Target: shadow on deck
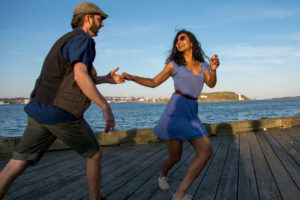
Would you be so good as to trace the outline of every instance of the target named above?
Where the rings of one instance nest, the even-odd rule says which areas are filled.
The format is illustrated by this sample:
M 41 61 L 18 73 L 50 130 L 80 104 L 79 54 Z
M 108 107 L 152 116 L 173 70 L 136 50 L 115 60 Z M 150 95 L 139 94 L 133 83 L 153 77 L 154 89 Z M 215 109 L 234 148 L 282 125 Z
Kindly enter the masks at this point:
M 193 195 L 194 199 L 215 199 L 219 200 L 230 199 L 246 200 L 251 199 L 300 199 L 300 126 L 285 129 L 270 129 L 266 131 L 246 132 L 221 136 L 212 136 L 211 141 L 215 154 L 189 189 L 188 193 Z M 136 200 L 165 200 L 170 199 L 186 172 L 195 152 L 189 143 L 184 143 L 184 149 L 181 161 L 173 167 L 169 173 L 170 189 L 168 193 L 160 191 L 157 184 L 157 179 L 163 159 L 167 154 L 167 150 L 163 142 L 144 145 L 132 146 L 104 147 L 104 151 L 102 163 L 102 171 L 103 177 L 101 191 L 102 195 L 111 200 L 121 200 L 125 199 Z M 55 151 L 46 153 L 38 165 L 28 168 L 25 173 L 18 178 L 11 187 L 4 199 L 40 199 L 44 200 L 73 199 L 88 199 L 88 190 L 85 175 L 85 160 L 72 151 Z M 0 169 L 6 164 L 9 158 L 0 158 Z

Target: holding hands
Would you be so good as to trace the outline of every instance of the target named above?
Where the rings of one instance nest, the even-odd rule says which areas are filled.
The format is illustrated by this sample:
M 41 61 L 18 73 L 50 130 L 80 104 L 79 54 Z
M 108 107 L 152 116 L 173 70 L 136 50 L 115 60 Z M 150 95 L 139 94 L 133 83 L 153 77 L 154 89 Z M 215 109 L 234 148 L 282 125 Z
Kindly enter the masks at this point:
M 125 80 L 132 80 L 133 78 L 131 75 L 125 72 L 124 73 L 123 71 L 122 76 Z
M 215 55 L 211 57 L 210 62 L 210 66 L 212 71 L 216 71 L 216 70 L 218 67 L 220 63 L 218 57 L 218 56 L 216 53 Z
M 124 83 L 125 81 L 124 79 L 121 75 L 114 73 L 119 70 L 119 67 L 115 68 L 114 70 L 110 71 L 110 72 L 107 76 L 107 78 L 109 82 L 110 83 L 115 84 Z

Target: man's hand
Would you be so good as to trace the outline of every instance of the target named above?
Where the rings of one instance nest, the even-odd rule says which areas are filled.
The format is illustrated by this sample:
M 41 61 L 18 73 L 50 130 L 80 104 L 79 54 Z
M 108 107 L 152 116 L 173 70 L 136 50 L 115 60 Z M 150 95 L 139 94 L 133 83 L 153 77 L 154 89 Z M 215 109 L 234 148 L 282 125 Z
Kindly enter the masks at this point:
M 125 82 L 124 78 L 120 75 L 115 73 L 115 72 L 119 70 L 119 67 L 115 68 L 114 70 L 110 71 L 110 72 L 107 76 L 107 78 L 108 82 L 113 84 L 117 84 Z
M 115 127 L 115 122 L 113 114 L 111 109 L 110 106 L 106 106 L 108 107 L 104 108 L 102 112 L 103 112 L 103 116 L 105 121 L 105 125 L 104 132 L 114 131 Z
M 218 57 L 219 56 L 215 54 L 215 55 L 211 57 L 210 64 L 211 70 L 215 71 L 218 67 L 220 63 Z

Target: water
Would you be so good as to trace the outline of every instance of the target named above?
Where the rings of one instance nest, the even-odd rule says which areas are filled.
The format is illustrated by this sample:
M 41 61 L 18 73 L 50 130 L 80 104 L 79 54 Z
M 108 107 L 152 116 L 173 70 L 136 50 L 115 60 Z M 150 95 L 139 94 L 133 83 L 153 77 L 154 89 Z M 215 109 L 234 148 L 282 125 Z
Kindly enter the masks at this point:
M 263 100 L 261 101 L 227 102 L 199 103 L 199 117 L 203 123 L 209 123 L 207 124 L 234 121 L 253 120 L 267 118 L 275 118 L 296 116 L 300 116 L 300 100 Z M 153 128 L 167 104 L 145 103 L 112 103 L 111 107 L 115 116 L 116 124 L 116 130 L 123 130 L 147 128 Z M 24 105 L 0 105 L 0 137 L 6 137 L 21 136 L 26 126 L 27 121 L 25 112 L 24 111 Z M 102 132 L 104 128 L 104 122 L 101 109 L 95 105 L 93 103 L 84 116 L 95 132 Z

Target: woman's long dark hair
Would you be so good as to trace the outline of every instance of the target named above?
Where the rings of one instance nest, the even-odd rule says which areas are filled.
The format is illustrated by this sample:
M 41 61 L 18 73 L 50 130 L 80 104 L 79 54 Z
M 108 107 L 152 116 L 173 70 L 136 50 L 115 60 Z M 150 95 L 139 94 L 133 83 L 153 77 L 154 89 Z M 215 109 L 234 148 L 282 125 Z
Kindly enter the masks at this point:
M 209 61 L 209 59 L 205 54 L 201 48 L 201 45 L 196 38 L 192 33 L 184 29 L 183 29 L 179 31 L 178 32 L 175 37 L 173 42 L 173 46 L 169 56 L 166 61 L 166 64 L 170 62 L 170 61 L 174 61 L 178 66 L 186 65 L 187 64 L 182 52 L 179 52 L 177 48 L 176 49 L 177 40 L 178 36 L 183 33 L 187 35 L 192 43 L 192 55 L 194 60 L 196 60 L 200 62 L 205 62 L 205 61 L 204 57 L 208 59 Z

